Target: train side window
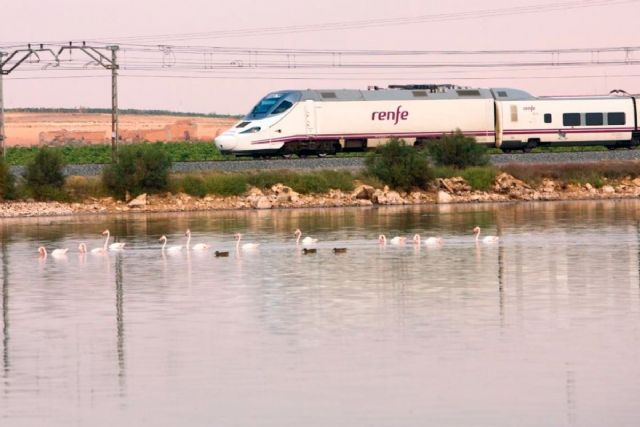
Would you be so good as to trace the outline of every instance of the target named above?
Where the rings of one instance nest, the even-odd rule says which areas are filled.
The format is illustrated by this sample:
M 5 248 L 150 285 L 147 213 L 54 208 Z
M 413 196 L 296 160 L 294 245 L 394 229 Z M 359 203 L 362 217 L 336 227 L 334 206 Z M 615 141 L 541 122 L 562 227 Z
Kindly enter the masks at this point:
M 517 122 L 518 120 L 518 112 L 517 107 L 516 105 L 512 105 L 510 106 L 511 122 Z
M 284 100 L 277 106 L 271 114 L 273 115 L 282 113 L 288 110 L 293 105 L 290 101 Z
M 564 113 L 563 116 L 563 126 L 580 126 L 581 124 L 581 117 L 580 113 Z
M 544 114 L 544 123 L 552 123 L 552 114 L 548 113 Z
M 612 113 L 608 113 L 607 116 L 607 124 L 610 125 L 625 125 L 626 123 L 626 117 L 624 112 L 614 112 Z
M 604 121 L 604 114 L 602 113 L 586 113 L 585 117 L 586 121 L 585 122 L 587 126 L 599 126 L 603 125 Z

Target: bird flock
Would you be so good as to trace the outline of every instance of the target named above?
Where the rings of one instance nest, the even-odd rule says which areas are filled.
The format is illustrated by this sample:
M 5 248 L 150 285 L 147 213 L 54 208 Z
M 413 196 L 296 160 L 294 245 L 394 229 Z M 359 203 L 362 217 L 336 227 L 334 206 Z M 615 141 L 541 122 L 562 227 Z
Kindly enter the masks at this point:
M 422 239 L 419 234 L 414 234 L 411 240 L 403 236 L 395 236 L 389 239 L 381 233 L 378 237 L 378 243 L 383 246 L 389 244 L 398 246 L 407 244 L 409 242 L 417 246 L 438 246 L 443 244 L 443 238 L 433 236 Z M 158 240 L 161 244 L 161 253 L 175 254 L 180 253 L 184 250 L 189 251 L 205 252 L 211 249 L 211 245 L 204 243 L 197 243 L 191 246 L 191 231 L 187 228 L 185 235 L 187 239 L 185 245 L 167 245 L 168 240 L 164 234 Z M 78 244 L 78 253 L 83 254 L 90 253 L 98 255 L 104 255 L 111 251 L 116 252 L 125 250 L 126 243 L 118 242 L 110 243 L 111 233 L 106 228 L 101 234 L 106 237 L 103 245 L 89 250 L 84 242 Z M 248 242 L 241 243 L 242 234 L 236 232 L 234 236 L 236 241 L 236 252 L 245 252 L 254 251 L 259 248 L 260 243 Z M 298 228 L 293 232 L 296 239 L 296 246 L 314 246 L 319 240 L 310 236 L 302 237 L 302 231 Z M 499 241 L 499 236 L 485 236 L 480 240 L 481 229 L 477 225 L 473 230 L 476 244 L 493 244 Z M 64 258 L 69 250 L 68 248 L 54 248 L 50 253 L 53 258 Z M 317 253 L 317 247 L 303 247 L 301 252 L 305 255 Z M 46 259 L 49 253 L 44 246 L 39 246 L 38 251 L 39 257 Z M 215 257 L 229 257 L 229 251 L 213 251 Z M 332 250 L 335 254 L 347 253 L 347 248 L 337 247 Z

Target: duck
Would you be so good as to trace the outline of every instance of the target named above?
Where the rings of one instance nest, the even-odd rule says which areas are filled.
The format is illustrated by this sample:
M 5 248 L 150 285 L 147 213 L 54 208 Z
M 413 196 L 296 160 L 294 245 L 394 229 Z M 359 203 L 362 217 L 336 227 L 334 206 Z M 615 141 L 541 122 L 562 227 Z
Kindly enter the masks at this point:
M 229 252 L 227 251 L 214 251 L 215 257 L 227 257 L 229 256 Z
M 486 244 L 490 244 L 497 243 L 499 240 L 499 236 L 490 235 L 482 238 L 482 243 Z M 480 237 L 481 229 L 478 225 L 472 230 L 475 234 L 475 240 L 477 244 L 480 240 Z
M 347 252 L 347 248 L 333 248 L 333 252 L 336 254 L 342 253 L 346 253 Z
M 107 235 L 104 246 L 105 252 L 108 245 L 109 250 L 117 251 L 118 250 L 123 250 L 125 246 L 125 242 L 116 242 L 109 245 L 108 243 L 110 238 L 110 231 L 106 228 L 102 233 L 102 235 Z
M 317 249 L 315 248 L 303 248 L 302 250 L 303 254 L 313 254 L 317 253 Z
M 187 237 L 187 241 L 186 246 L 187 250 L 194 249 L 192 250 L 201 251 L 208 250 L 211 246 L 205 243 L 198 243 L 192 246 L 194 247 L 190 246 L 191 237 L 191 233 L 190 229 L 187 229 L 185 233 Z
M 318 242 L 318 239 L 307 236 L 303 239 L 302 240 L 302 244 L 305 245 L 313 244 Z M 294 233 L 296 237 L 296 244 L 299 244 L 301 239 L 302 233 L 300 229 L 296 229 Z
M 182 245 L 176 245 L 166 248 L 167 242 L 167 237 L 163 234 L 158 240 L 163 242 L 162 248 L 162 252 L 166 252 L 171 253 L 180 253 L 183 247 Z
M 258 243 L 245 243 L 240 246 L 240 242 L 243 234 L 237 233 L 236 232 L 235 237 L 237 241 L 236 246 L 236 251 L 238 251 L 241 247 L 243 251 L 249 251 L 254 250 L 258 248 L 260 244 Z

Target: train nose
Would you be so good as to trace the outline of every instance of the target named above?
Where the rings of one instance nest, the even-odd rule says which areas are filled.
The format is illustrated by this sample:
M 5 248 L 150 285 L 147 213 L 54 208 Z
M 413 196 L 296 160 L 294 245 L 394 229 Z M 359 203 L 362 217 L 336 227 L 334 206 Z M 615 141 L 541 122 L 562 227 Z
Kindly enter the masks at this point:
M 236 147 L 237 143 L 237 139 L 235 136 L 222 134 L 215 138 L 214 142 L 217 148 L 223 153 L 228 153 L 232 151 Z

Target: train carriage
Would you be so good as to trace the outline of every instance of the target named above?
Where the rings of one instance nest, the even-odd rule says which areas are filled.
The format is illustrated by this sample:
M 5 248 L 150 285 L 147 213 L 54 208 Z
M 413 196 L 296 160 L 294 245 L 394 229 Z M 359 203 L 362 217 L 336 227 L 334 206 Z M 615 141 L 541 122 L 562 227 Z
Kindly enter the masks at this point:
M 582 145 L 605 145 L 611 148 L 632 147 L 639 144 L 637 100 L 632 96 L 583 97 L 563 98 L 538 98 L 518 89 L 502 88 L 487 89 L 458 87 L 450 85 L 408 85 L 362 91 L 358 90 L 327 90 L 281 91 L 268 94 L 235 126 L 216 138 L 215 142 L 221 151 L 242 155 L 333 154 L 340 151 L 363 151 L 391 138 L 402 138 L 418 146 L 456 130 L 475 138 L 478 143 L 509 151 L 515 149 L 529 150 L 537 146 Z

